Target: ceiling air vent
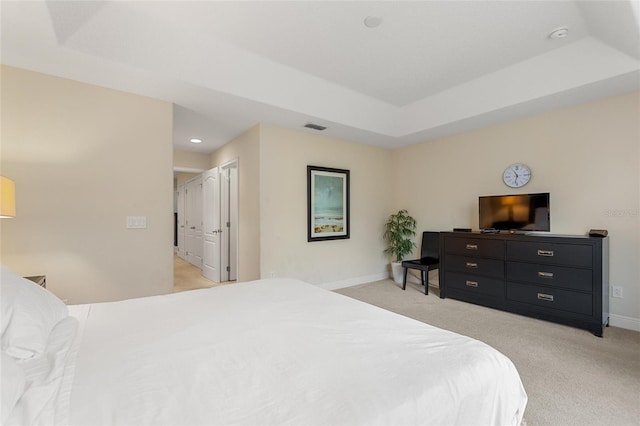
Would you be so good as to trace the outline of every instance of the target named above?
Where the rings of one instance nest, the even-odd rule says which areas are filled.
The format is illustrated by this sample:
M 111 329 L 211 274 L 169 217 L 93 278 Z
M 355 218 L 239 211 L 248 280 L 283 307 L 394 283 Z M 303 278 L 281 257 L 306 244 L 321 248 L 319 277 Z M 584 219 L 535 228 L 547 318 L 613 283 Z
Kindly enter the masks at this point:
M 316 130 L 321 131 L 325 130 L 327 127 L 311 123 L 308 123 L 303 126 L 304 127 Z

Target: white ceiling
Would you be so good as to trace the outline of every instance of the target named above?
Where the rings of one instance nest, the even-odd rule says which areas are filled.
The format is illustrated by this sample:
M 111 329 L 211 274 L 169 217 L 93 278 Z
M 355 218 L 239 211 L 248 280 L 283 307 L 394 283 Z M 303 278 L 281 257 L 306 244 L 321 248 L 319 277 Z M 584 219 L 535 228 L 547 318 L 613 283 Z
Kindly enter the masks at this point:
M 329 126 L 322 134 L 374 145 L 393 148 L 581 102 L 640 89 L 640 13 L 637 1 L 473 1 L 286 1 L 280 2 L 160 1 L 1 1 L 2 63 L 174 102 L 174 144 L 178 149 L 210 152 L 256 123 L 265 122 L 298 129 L 308 122 Z M 547 34 L 560 27 L 568 27 L 568 37 L 552 41 Z M 370 15 L 382 19 L 378 28 L 366 28 L 363 20 Z M 187 141 L 194 136 L 205 141 L 197 146 Z

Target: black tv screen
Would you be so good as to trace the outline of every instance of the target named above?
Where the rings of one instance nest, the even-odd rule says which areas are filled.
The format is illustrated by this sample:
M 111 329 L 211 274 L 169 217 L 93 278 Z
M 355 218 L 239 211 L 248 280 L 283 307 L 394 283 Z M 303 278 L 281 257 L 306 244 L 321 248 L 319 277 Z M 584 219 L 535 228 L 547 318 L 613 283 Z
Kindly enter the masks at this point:
M 479 227 L 483 230 L 489 229 L 523 231 L 550 231 L 550 224 L 549 193 L 538 193 L 534 194 L 501 195 L 497 196 L 483 196 L 479 197 Z

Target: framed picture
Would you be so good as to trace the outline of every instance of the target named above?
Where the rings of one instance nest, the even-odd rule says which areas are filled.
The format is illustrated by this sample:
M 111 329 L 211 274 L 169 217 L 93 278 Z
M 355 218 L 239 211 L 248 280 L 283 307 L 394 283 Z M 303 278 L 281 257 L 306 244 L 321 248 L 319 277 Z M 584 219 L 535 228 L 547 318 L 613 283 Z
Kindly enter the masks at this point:
M 350 174 L 349 170 L 338 169 L 314 166 L 307 166 L 308 208 L 308 242 L 350 238 L 350 227 L 349 223 L 350 207 Z

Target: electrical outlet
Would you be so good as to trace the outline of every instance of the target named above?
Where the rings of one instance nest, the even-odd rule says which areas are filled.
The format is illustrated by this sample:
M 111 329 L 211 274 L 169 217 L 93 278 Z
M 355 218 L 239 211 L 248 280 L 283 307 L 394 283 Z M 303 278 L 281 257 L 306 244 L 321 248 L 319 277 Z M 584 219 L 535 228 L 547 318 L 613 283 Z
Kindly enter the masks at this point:
M 612 296 L 616 298 L 623 298 L 623 287 L 617 286 L 613 286 L 612 289 Z

